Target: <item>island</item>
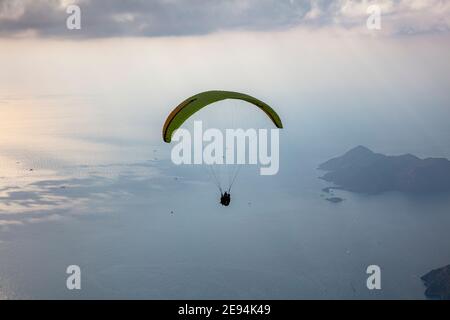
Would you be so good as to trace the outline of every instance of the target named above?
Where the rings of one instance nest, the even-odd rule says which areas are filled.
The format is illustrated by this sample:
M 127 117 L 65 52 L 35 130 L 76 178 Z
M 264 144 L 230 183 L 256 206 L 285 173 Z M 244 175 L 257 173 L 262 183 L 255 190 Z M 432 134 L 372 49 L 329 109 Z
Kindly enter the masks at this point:
M 389 156 L 374 152 L 363 146 L 358 146 L 345 153 L 345 154 L 327 161 L 319 165 L 318 170 L 328 171 L 320 178 L 328 182 L 332 182 L 335 186 L 322 189 L 329 191 L 333 189 L 340 189 L 359 193 L 376 194 L 388 191 L 397 191 L 409 193 L 418 193 L 423 194 L 427 193 L 450 192 L 450 160 L 443 158 L 430 158 L 422 159 L 410 154 L 395 156 Z
M 450 265 L 437 269 L 433 270 L 421 277 L 422 280 L 427 288 L 425 292 L 425 297 L 432 299 L 437 299 L 450 300 Z

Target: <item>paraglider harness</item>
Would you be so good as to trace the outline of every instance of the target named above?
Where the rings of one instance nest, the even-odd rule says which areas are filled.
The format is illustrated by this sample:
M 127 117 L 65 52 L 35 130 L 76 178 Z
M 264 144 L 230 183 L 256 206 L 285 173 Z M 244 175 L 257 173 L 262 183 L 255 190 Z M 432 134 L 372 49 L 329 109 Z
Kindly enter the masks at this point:
M 231 196 L 230 195 L 226 190 L 225 193 L 221 193 L 221 197 L 220 202 L 223 206 L 229 206 L 231 200 Z

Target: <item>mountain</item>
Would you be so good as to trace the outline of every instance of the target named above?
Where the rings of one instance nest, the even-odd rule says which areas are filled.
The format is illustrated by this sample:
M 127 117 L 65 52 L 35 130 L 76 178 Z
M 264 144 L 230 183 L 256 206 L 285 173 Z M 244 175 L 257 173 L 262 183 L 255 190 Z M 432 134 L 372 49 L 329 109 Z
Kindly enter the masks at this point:
M 429 298 L 450 300 L 450 264 L 448 266 L 433 270 L 421 277 L 422 280 L 427 288 L 424 294 Z
M 362 145 L 352 149 L 343 155 L 332 159 L 320 164 L 319 169 L 327 172 L 320 178 L 333 183 L 340 189 L 356 192 L 374 194 L 389 191 L 398 191 L 410 193 L 433 193 L 450 191 L 450 160 L 443 158 L 430 158 L 422 159 L 410 154 L 395 156 L 389 156 L 374 152 Z

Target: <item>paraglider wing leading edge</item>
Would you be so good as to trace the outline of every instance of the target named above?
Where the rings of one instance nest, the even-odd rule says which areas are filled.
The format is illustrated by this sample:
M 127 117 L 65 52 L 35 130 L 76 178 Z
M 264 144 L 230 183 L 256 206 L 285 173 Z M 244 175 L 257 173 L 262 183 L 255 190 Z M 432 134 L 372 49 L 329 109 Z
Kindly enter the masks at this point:
M 261 109 L 272 121 L 277 128 L 282 128 L 283 126 L 280 118 L 273 108 L 262 101 L 246 94 L 229 91 L 207 91 L 193 96 L 185 100 L 172 111 L 167 118 L 163 127 L 163 139 L 166 143 L 170 143 L 173 133 L 191 116 L 201 109 L 208 105 L 222 100 L 233 99 L 246 101 Z

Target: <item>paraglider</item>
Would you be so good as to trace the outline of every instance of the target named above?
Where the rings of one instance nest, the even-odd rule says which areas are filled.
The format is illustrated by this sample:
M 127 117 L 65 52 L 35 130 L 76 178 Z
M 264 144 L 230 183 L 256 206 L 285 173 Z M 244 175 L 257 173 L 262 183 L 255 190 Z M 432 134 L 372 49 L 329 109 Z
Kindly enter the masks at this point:
M 181 127 L 190 117 L 203 108 L 207 106 L 223 100 L 231 99 L 245 101 L 255 106 L 265 113 L 274 125 L 278 128 L 283 128 L 281 120 L 278 114 L 267 104 L 260 100 L 249 95 L 237 92 L 227 91 L 207 91 L 193 96 L 185 100 L 174 109 L 167 118 L 164 124 L 162 132 L 163 141 L 169 144 L 172 140 L 172 137 L 175 131 Z M 221 194 L 220 203 L 224 206 L 229 206 L 231 201 L 231 188 L 239 171 L 239 169 L 231 175 L 229 177 L 229 183 L 228 187 L 223 189 L 212 166 L 211 169 L 212 175 L 215 180 Z

